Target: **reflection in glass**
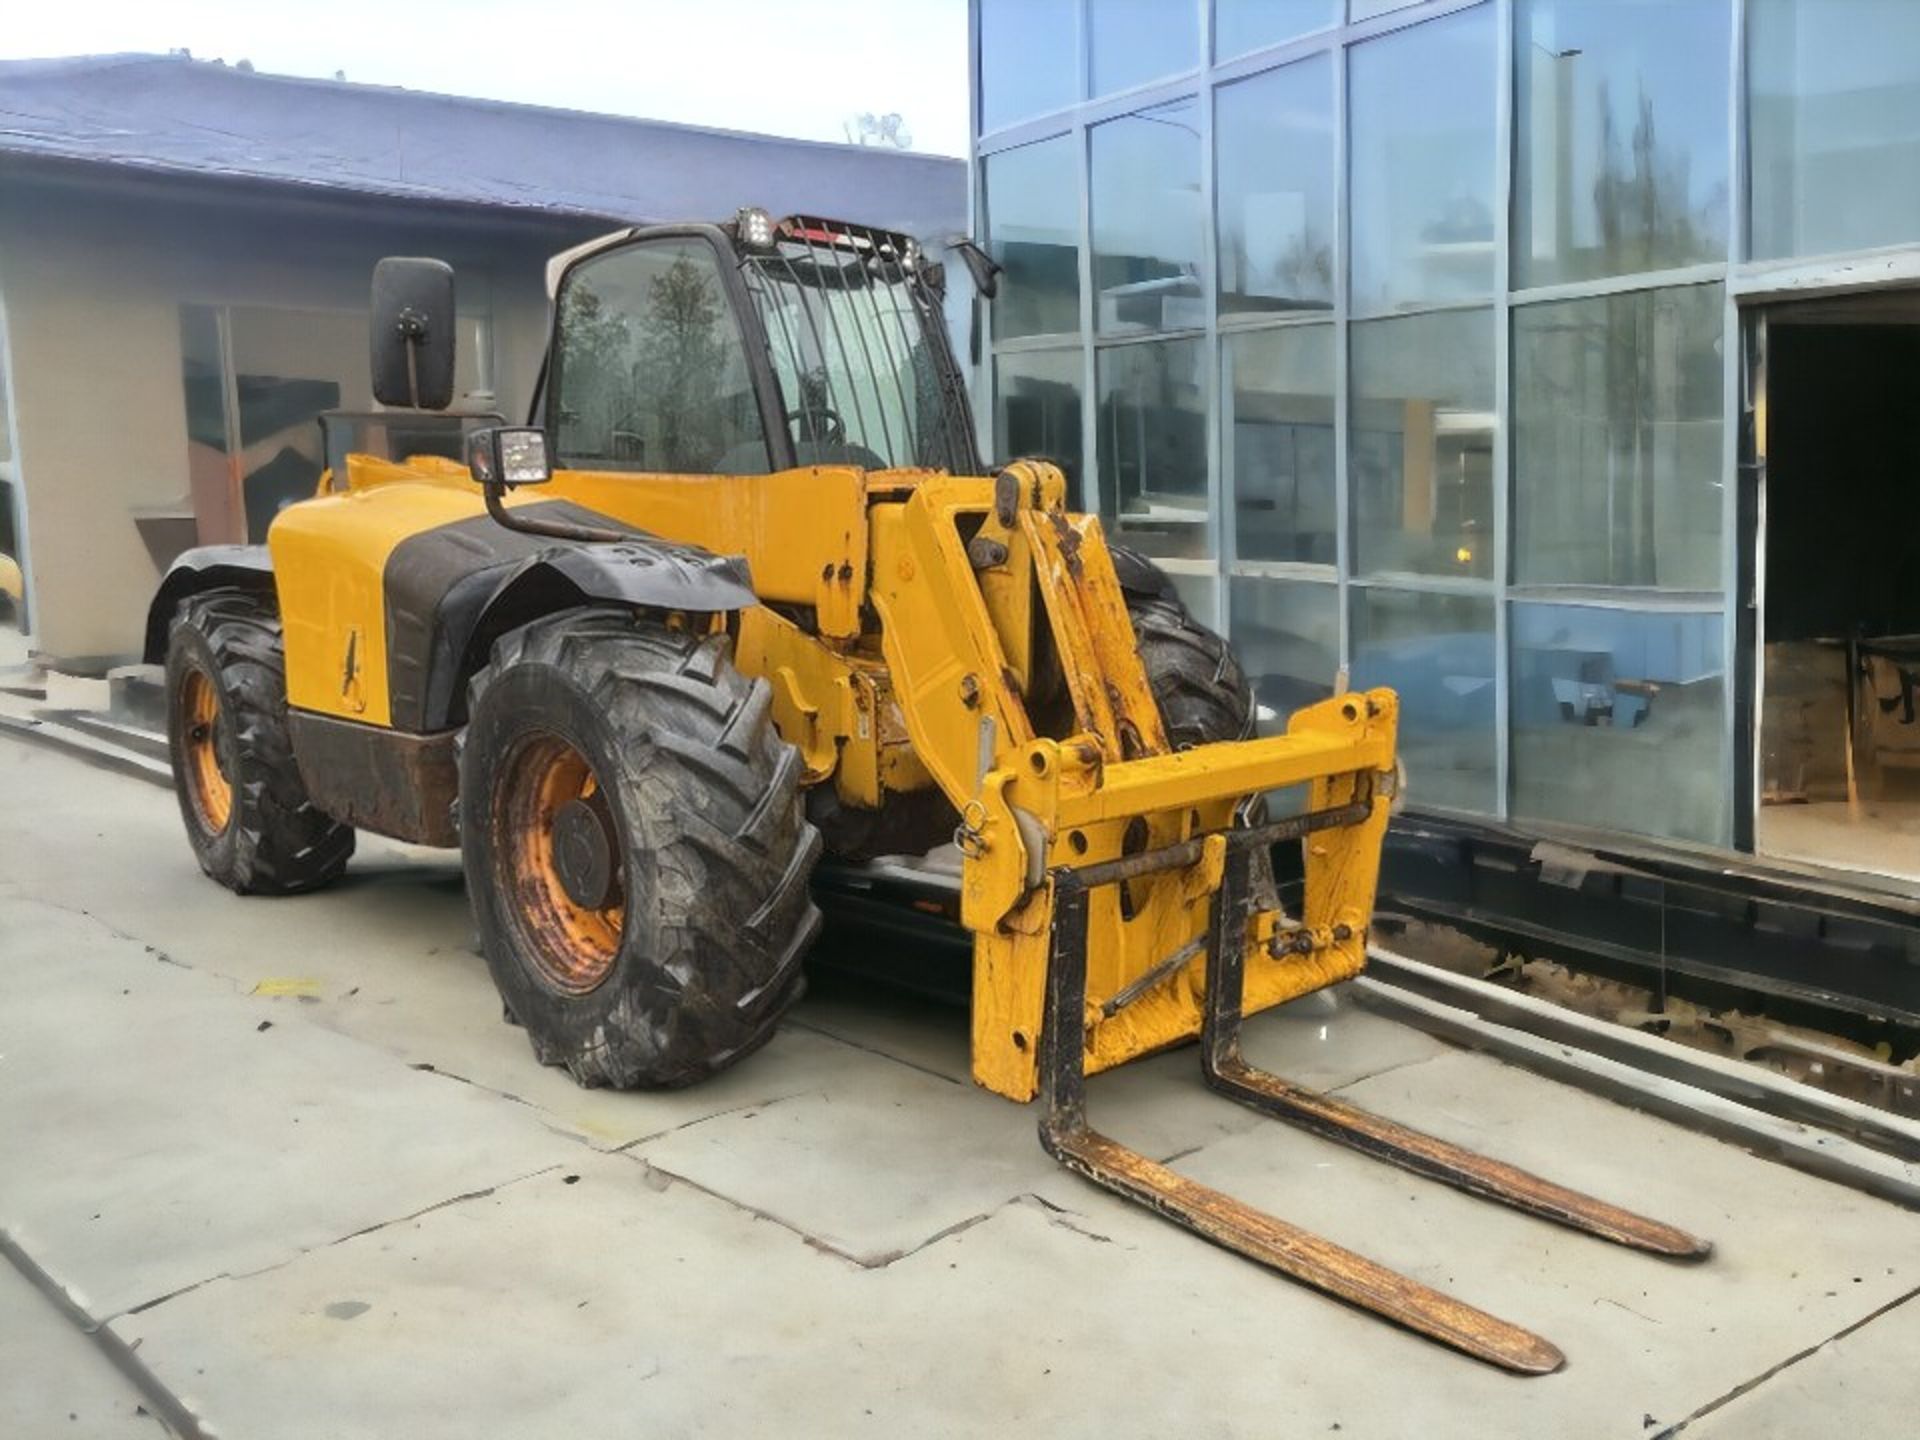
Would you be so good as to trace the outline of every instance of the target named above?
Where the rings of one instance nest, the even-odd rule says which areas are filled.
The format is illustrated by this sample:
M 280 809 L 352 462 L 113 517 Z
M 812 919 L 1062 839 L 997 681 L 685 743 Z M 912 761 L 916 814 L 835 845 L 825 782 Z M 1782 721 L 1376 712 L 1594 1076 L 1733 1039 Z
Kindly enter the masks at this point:
M 30 626 L 26 611 L 24 575 L 25 565 L 18 508 L 24 504 L 18 471 L 13 458 L 9 382 L 4 335 L 0 335 L 0 627 L 28 631 Z
M 1065 108 L 1078 100 L 1077 13 L 1080 0 L 978 0 L 981 129 L 989 132 L 1027 118 Z
M 989 156 L 984 162 L 987 213 L 992 256 L 1004 267 L 992 312 L 995 339 L 1002 340 L 1039 333 L 1073 333 L 1079 329 L 1079 178 L 1072 136 L 1061 137 Z
M 1721 286 L 1711 284 L 1520 307 L 1514 311 L 1514 577 L 1519 583 L 1620 585 L 1712 590 L 1721 584 L 1723 307 Z
M 180 341 L 190 500 L 196 533 L 185 544 L 242 543 L 246 537 L 244 511 L 240 501 L 239 438 L 228 402 L 225 379 L 226 364 L 221 334 L 222 312 L 218 307 L 190 304 L 179 307 Z
M 1091 133 L 1091 189 L 1093 272 L 1100 334 L 1199 328 L 1206 320 L 1200 279 L 1203 231 L 1200 192 L 1200 153 L 1197 103 L 1189 97 L 1100 124 Z
M 560 343 L 554 357 L 558 459 L 588 469 L 681 473 L 764 474 L 769 458 L 743 348 L 721 285 L 714 249 L 700 240 L 644 242 L 607 252 L 575 266 L 558 298 Z M 892 373 L 882 379 L 877 368 L 853 373 L 842 392 L 824 390 L 829 369 L 819 355 L 828 347 L 819 340 L 802 359 L 796 342 L 772 345 L 788 410 L 802 423 L 830 414 L 843 443 L 889 452 L 882 434 L 891 407 L 896 428 L 906 424 Z M 797 294 L 784 289 L 763 299 L 762 312 L 770 335 L 817 337 L 829 319 L 818 317 Z M 850 298 L 838 292 L 821 302 L 832 320 L 851 327 L 868 313 L 853 314 Z
M 1090 31 L 1092 95 L 1098 98 L 1157 79 L 1195 69 L 1199 58 L 1198 5 L 1195 0 L 1087 0 Z
M 1595 606 L 1517 604 L 1512 607 L 1512 813 L 1519 817 L 1725 844 L 1727 825 L 1723 714 L 1723 620 L 1720 613 L 1649 613 Z
M 1753 258 L 1800 256 L 1908 242 L 1920 235 L 1920 6 L 1909 0 L 1750 0 L 1748 11 L 1751 247 Z
M 1419 0 L 1349 0 L 1350 17 L 1352 21 L 1357 22 L 1417 3 Z
M 1495 657 L 1493 600 L 1480 596 L 1420 593 L 1368 587 L 1353 590 L 1351 681 L 1355 689 L 1389 686 L 1399 695 L 1399 750 L 1408 771 L 1408 802 L 1414 806 L 1489 812 L 1495 808 Z
M 1264 46 L 1278 44 L 1339 23 L 1341 0 L 1215 0 L 1215 58 L 1224 60 Z
M 1097 353 L 1098 443 L 1101 513 L 1110 537 L 1152 556 L 1196 558 L 1213 554 L 1207 488 L 1205 424 L 1207 411 L 1202 341 L 1196 338 L 1102 349 Z
M 1252 683 L 1261 714 L 1258 723 L 1262 733 L 1283 730 L 1288 716 L 1296 709 L 1332 695 L 1338 667 L 1338 590 L 1332 583 L 1235 576 L 1231 581 L 1232 645 Z
M 1068 478 L 1071 508 L 1082 508 L 1080 481 L 1082 466 L 1082 353 L 1077 349 L 1067 351 L 1023 352 L 998 356 L 995 361 L 995 432 L 1003 458 L 1043 458 L 1059 465 Z
M 1243 560 L 1296 561 L 1331 564 L 1336 560 L 1334 354 L 1333 326 L 1317 324 L 1230 334 L 1224 341 L 1224 384 L 1228 397 L 1225 467 L 1233 479 L 1237 557 Z
M 1217 193 L 1219 241 L 1218 280 L 1221 312 L 1332 308 L 1334 275 L 1334 125 L 1331 57 L 1322 55 L 1218 89 L 1216 101 Z
M 1404 572 L 1479 577 L 1492 576 L 1493 461 L 1497 427 L 1494 399 L 1495 332 L 1491 311 L 1470 309 L 1353 324 L 1350 334 L 1350 493 L 1354 519 L 1356 573 Z
M 1515 15 L 1516 154 L 1513 206 L 1514 271 L 1516 288 L 1722 260 L 1727 250 L 1728 5 L 1725 0 L 1523 0 Z
M 261 542 L 278 511 L 314 494 L 324 463 L 317 416 L 330 409 L 364 410 L 372 406 L 367 361 L 367 318 L 364 312 L 251 307 L 232 307 L 229 320 L 240 500 L 246 536 L 254 543 Z
M 1494 220 L 1496 72 L 1494 6 L 1484 5 L 1353 46 L 1349 59 L 1351 294 L 1355 309 L 1380 310 L 1489 295 L 1494 287 Z

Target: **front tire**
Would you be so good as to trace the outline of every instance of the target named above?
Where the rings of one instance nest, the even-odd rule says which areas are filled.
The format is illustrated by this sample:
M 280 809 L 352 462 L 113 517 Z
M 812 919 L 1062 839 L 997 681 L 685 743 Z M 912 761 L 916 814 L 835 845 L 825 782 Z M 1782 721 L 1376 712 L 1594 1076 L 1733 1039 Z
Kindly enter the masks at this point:
M 203 872 L 236 893 L 282 895 L 315 889 L 339 877 L 354 849 L 355 830 L 332 819 L 313 805 L 296 765 L 288 725 L 280 620 L 270 601 L 240 588 L 218 588 L 192 596 L 180 605 L 170 631 L 165 677 L 168 711 L 168 742 L 176 793 L 189 839 Z
M 540 1061 L 564 1065 L 583 1086 L 664 1088 L 686 1085 L 726 1067 L 763 1045 L 804 987 L 801 962 L 821 926 L 808 886 L 821 846 L 801 806 L 801 757 L 771 726 L 769 687 L 732 667 L 726 637 L 689 635 L 612 609 L 586 608 L 559 613 L 504 636 L 474 682 L 460 764 L 461 832 L 468 891 L 486 959 L 512 1019 L 524 1027 Z

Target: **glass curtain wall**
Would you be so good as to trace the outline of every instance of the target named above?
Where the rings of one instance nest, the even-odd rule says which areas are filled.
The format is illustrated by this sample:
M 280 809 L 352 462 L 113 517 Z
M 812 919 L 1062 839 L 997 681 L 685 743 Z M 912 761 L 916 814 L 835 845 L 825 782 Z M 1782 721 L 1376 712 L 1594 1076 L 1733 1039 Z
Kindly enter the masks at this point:
M 1234 638 L 1272 723 L 1340 682 L 1397 687 L 1414 807 L 1731 845 L 1736 784 L 1733 704 L 1734 444 L 1740 329 L 1731 291 L 1763 264 L 1920 240 L 1920 3 L 1882 0 L 976 0 L 977 216 L 1005 273 L 984 373 L 994 452 L 1056 457 L 1117 538 L 1161 558 L 1199 615 Z

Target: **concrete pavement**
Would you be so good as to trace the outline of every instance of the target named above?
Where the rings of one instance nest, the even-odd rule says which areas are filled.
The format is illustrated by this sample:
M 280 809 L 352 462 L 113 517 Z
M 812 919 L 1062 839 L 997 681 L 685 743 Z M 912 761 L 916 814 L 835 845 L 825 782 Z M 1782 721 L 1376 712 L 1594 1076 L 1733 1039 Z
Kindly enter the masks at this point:
M 1920 1217 L 1440 1042 L 1322 996 L 1249 1025 L 1254 1060 L 1400 1118 L 1713 1236 L 1720 1250 L 1705 1266 L 1666 1265 L 1473 1201 L 1254 1116 L 1202 1091 L 1191 1052 L 1162 1056 L 1091 1084 L 1102 1127 L 1186 1171 L 1551 1337 L 1570 1355 L 1566 1371 L 1538 1381 L 1508 1379 L 1269 1276 L 1073 1179 L 1041 1154 L 1031 1115 L 968 1084 L 963 1014 L 825 981 L 768 1049 L 712 1083 L 666 1096 L 584 1092 L 533 1061 L 475 957 L 454 860 L 366 838 L 345 882 L 324 894 L 278 901 L 233 898 L 198 875 L 167 792 L 0 737 L 0 1230 L 72 1314 L 0 1275 L 0 1411 L 6 1434 L 136 1434 L 160 1415 L 216 1436 L 983 1435 L 1022 1426 L 1064 1435 L 1565 1436 L 1905 1434 L 1913 1387 L 1903 1358 L 1920 1323 Z

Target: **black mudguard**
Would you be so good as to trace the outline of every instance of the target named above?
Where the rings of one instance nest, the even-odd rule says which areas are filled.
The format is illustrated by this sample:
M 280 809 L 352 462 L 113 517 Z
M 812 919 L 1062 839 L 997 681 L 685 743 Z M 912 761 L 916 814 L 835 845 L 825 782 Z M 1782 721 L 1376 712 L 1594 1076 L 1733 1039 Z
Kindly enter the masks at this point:
M 150 664 L 165 663 L 170 625 L 181 601 L 206 589 L 235 586 L 274 597 L 274 581 L 270 556 L 266 545 L 221 544 L 192 548 L 180 554 L 169 568 L 149 605 L 144 637 L 143 660 Z
M 391 725 L 423 734 L 465 722 L 466 680 L 485 663 L 498 636 L 555 610 L 583 604 L 607 603 L 654 611 L 732 613 L 758 604 L 745 558 L 723 556 L 633 530 L 631 540 L 599 544 L 563 541 L 504 528 L 484 514 L 408 538 L 390 554 L 384 572 Z M 609 518 L 568 502 L 556 501 L 523 508 L 519 515 L 609 527 Z

